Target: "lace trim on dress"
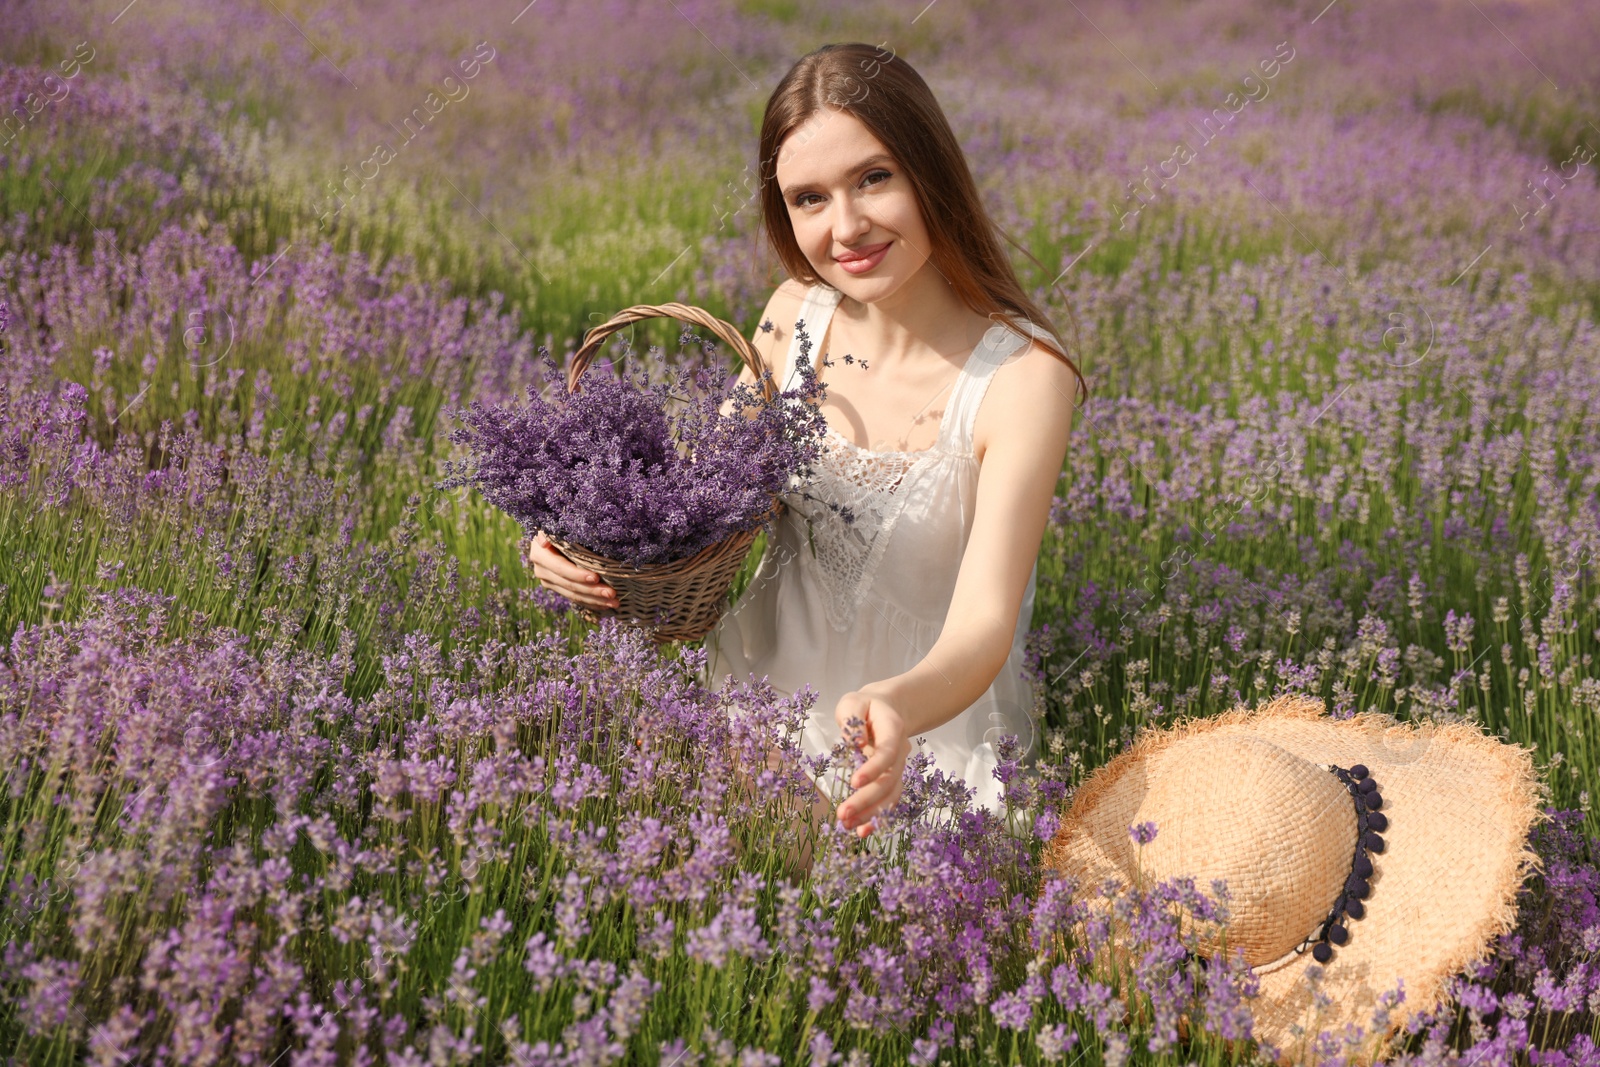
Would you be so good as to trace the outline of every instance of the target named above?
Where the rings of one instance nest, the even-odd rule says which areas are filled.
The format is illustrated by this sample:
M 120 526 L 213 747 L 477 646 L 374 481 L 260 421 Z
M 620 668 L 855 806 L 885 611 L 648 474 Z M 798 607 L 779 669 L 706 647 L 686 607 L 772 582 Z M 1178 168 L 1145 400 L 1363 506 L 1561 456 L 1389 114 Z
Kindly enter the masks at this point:
M 788 497 L 791 508 L 806 522 L 807 547 L 817 562 L 826 616 L 833 629 L 841 633 L 851 629 L 911 491 L 909 476 L 920 464 L 938 462 L 977 463 L 972 451 L 972 424 L 986 387 L 1000 360 L 1024 340 L 1012 330 L 996 327 L 989 330 L 965 362 L 952 389 L 934 446 L 916 451 L 872 451 L 862 448 L 830 426 L 825 434 L 822 455 L 814 467 L 812 484 Z M 811 337 L 822 338 L 838 302 L 839 293 L 814 285 L 803 302 L 801 320 Z M 797 334 L 791 345 L 791 375 L 802 358 Z
M 934 445 L 924 449 L 908 451 L 873 451 L 862 448 L 830 426 L 824 436 L 822 456 L 814 466 L 812 486 L 790 498 L 790 504 L 806 524 L 807 548 L 816 560 L 828 623 L 841 634 L 853 626 L 898 520 L 909 500 L 909 476 L 919 465 L 953 455 L 949 447 L 959 429 L 951 421 L 978 354 L 973 353 L 959 375 Z M 824 335 L 838 300 L 820 288 L 813 288 L 802 306 L 803 320 L 818 339 Z M 791 353 L 791 367 L 802 359 L 797 337 Z
M 806 521 L 806 539 L 822 576 L 823 598 L 829 624 L 842 633 L 852 626 L 896 524 L 907 502 L 907 494 L 898 492 L 912 469 L 925 459 L 938 453 L 937 448 L 907 453 L 879 453 L 862 450 L 840 437 L 824 445 L 824 459 L 815 466 L 812 490 L 789 502 L 797 514 Z

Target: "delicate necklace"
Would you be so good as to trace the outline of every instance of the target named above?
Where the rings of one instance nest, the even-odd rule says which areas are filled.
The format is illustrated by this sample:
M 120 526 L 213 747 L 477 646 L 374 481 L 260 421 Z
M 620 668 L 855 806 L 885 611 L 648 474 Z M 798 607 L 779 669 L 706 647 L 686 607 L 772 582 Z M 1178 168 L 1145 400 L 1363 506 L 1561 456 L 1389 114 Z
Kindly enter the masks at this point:
M 954 380 L 942 384 L 909 419 L 910 427 L 915 427 L 921 423 L 923 414 L 935 399 L 953 385 Z M 863 370 L 867 369 L 868 364 L 866 360 L 856 360 L 849 354 L 842 358 L 847 365 L 853 362 L 859 362 Z M 832 365 L 828 358 L 828 354 L 824 352 L 822 361 L 824 367 Z M 903 436 L 898 443 L 904 445 L 907 439 Z
M 929 399 L 910 419 L 910 425 L 913 427 L 921 423 L 923 414 L 931 403 L 940 395 L 950 388 L 953 382 L 948 382 L 943 385 Z M 902 438 L 900 443 L 904 444 L 905 438 Z

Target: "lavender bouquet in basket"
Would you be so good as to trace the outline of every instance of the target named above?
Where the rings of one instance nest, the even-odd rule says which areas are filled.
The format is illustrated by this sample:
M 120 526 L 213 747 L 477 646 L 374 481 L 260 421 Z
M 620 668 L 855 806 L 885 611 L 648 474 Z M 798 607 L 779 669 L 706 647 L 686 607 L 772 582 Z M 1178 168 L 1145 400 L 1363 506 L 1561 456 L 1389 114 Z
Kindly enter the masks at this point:
M 827 423 L 815 404 L 826 391 L 807 363 L 800 364 L 800 384 L 764 402 L 759 387 L 737 382 L 723 392 L 715 369 L 679 370 L 673 382 L 648 385 L 643 376 L 598 374 L 592 365 L 579 379 L 577 392 L 568 394 L 560 368 L 541 345 L 556 400 L 547 400 L 530 386 L 527 405 L 486 406 L 476 401 L 460 413 L 450 439 L 469 448 L 470 458 L 463 469 L 447 463 L 441 489 L 470 485 L 531 533 L 537 530 L 634 567 L 685 559 L 735 533 L 759 527 L 773 510 L 775 496 L 811 473 Z M 728 415 L 720 410 L 725 399 L 733 401 Z

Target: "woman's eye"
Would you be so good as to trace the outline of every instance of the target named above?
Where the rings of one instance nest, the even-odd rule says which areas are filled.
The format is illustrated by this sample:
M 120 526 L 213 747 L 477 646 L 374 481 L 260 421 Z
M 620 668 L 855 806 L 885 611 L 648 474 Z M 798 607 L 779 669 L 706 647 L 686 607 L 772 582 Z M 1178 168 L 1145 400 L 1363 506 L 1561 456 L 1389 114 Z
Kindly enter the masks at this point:
M 871 180 L 881 175 L 885 181 L 893 176 L 892 172 L 880 169 L 869 172 L 864 178 L 864 182 L 871 185 L 882 184 Z M 808 198 L 819 195 L 812 193 L 802 193 L 794 199 L 794 206 L 802 208 L 808 206 Z

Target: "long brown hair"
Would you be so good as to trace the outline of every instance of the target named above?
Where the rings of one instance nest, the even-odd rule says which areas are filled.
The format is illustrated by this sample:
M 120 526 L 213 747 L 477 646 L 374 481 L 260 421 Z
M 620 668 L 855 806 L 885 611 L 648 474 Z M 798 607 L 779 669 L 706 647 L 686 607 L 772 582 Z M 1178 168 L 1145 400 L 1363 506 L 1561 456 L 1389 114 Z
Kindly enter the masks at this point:
M 763 227 L 780 264 L 790 277 L 806 285 L 821 283 L 796 240 L 775 174 L 778 149 L 788 135 L 825 107 L 845 111 L 859 120 L 901 164 L 917 199 L 931 243 L 930 262 L 952 286 L 959 300 L 974 312 L 1002 321 L 1026 337 L 1032 335 L 1019 319 L 1026 319 L 1048 331 L 1059 345 L 1059 333 L 1041 307 L 1024 290 L 997 237 L 1002 236 L 1043 270 L 1042 264 L 995 224 L 983 203 L 964 154 L 943 111 L 921 76 L 904 60 L 878 47 L 858 42 L 825 45 L 800 58 L 777 85 L 767 103 L 760 135 L 760 191 Z M 1073 371 L 1084 400 L 1090 390 L 1077 362 L 1062 348 L 1044 345 Z M 1072 322 L 1075 348 L 1079 322 L 1069 303 L 1064 302 Z

